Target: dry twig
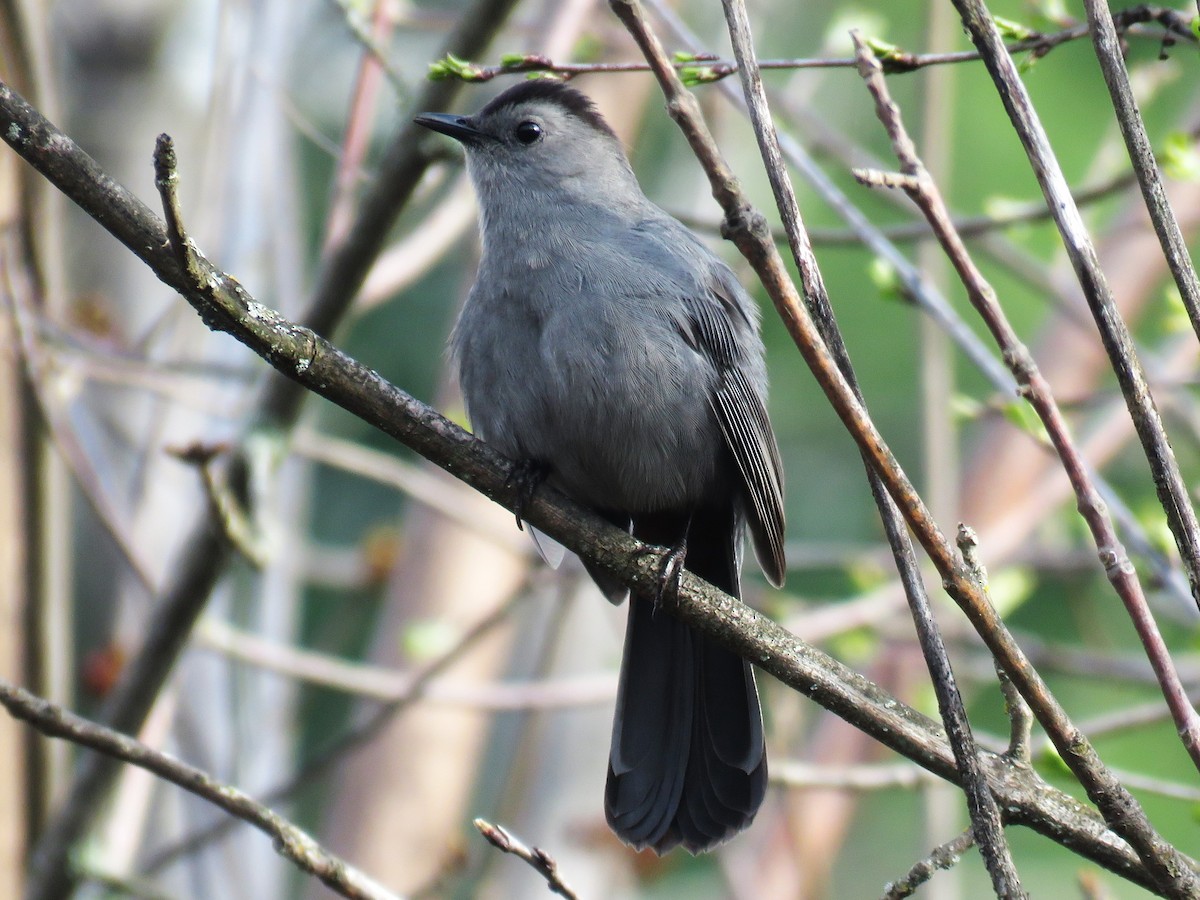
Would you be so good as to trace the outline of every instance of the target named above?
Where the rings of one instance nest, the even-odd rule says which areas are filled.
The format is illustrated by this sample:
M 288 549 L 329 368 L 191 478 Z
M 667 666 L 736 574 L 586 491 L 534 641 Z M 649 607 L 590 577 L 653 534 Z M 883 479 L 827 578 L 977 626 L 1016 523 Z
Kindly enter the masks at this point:
M 475 827 L 491 845 L 505 853 L 514 855 L 523 860 L 544 878 L 550 891 L 570 900 L 578 900 L 578 896 L 563 880 L 559 872 L 557 863 L 550 854 L 538 847 L 530 847 L 502 826 L 491 823 L 481 818 L 476 818 L 473 822 Z
M 77 716 L 69 711 L 0 679 L 0 703 L 15 717 L 30 724 L 48 736 L 62 738 L 139 767 L 183 788 L 255 827 L 270 837 L 277 852 L 342 896 L 359 900 L 398 900 L 393 894 L 321 846 L 309 835 L 273 811 L 232 786 L 221 784 L 202 771 L 145 745 L 134 739 Z

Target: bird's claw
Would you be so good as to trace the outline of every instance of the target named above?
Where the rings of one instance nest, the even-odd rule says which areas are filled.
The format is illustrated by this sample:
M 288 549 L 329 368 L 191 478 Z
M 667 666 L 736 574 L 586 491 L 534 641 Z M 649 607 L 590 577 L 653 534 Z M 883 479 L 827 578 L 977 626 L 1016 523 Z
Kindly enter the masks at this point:
M 506 489 L 515 492 L 514 511 L 518 529 L 524 530 L 524 514 L 530 505 L 537 490 L 545 481 L 550 473 L 549 465 L 543 461 L 532 459 L 524 459 L 516 462 L 505 481 Z
M 682 585 L 682 580 L 687 553 L 686 539 L 668 549 L 663 556 L 659 573 L 657 589 L 654 600 L 654 610 L 657 611 L 666 598 L 677 599 L 681 591 Z

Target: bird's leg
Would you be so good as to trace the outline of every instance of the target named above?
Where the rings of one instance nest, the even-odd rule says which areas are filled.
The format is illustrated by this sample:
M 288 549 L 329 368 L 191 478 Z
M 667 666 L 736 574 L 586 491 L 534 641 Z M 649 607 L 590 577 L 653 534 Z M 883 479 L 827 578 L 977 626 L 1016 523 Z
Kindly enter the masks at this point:
M 546 481 L 551 471 L 550 465 L 542 460 L 527 458 L 516 462 L 505 481 L 505 489 L 515 492 L 514 512 L 518 529 L 524 530 L 524 513 L 530 504 L 537 489 Z

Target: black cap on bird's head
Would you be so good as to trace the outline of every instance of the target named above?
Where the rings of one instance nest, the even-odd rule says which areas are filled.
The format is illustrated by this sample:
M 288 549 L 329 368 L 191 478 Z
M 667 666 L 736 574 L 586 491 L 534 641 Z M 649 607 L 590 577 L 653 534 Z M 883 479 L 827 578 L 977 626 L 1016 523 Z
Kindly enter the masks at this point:
M 601 132 L 615 139 L 616 135 L 588 96 L 563 82 L 554 79 L 540 78 L 520 83 L 501 93 L 480 110 L 478 117 L 482 119 L 492 117 L 506 108 L 519 106 L 528 103 L 543 102 L 558 106 L 571 115 Z
M 528 203 L 531 216 L 539 213 L 537 206 L 552 200 L 563 204 L 569 195 L 576 202 L 590 204 L 599 192 L 616 204 L 639 204 L 645 202 L 619 139 L 588 96 L 561 82 L 548 79 L 535 79 L 522 82 L 500 93 L 473 116 L 431 113 L 416 116 L 414 122 L 455 139 L 465 148 L 469 172 L 486 215 L 488 209 L 518 209 L 518 204 Z
M 472 117 L 440 113 L 424 113 L 413 118 L 416 123 L 449 136 L 465 144 L 471 144 L 496 137 L 487 126 L 510 111 L 537 105 L 556 107 L 561 111 L 613 140 L 618 138 L 588 96 L 560 81 L 547 78 L 539 78 L 526 81 L 509 88 L 494 98 Z M 518 133 L 518 139 L 523 143 L 532 143 L 538 136 L 532 131 L 527 131 L 525 137 Z

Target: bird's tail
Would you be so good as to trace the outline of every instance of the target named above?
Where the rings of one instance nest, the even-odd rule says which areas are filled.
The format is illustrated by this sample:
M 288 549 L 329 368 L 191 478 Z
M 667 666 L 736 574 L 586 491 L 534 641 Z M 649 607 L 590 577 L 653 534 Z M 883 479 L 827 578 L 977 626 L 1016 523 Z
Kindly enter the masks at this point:
M 753 672 L 748 662 L 666 613 L 655 609 L 653 600 L 632 596 L 612 736 L 605 806 L 609 824 L 622 839 L 638 849 L 651 847 L 661 855 L 680 843 L 694 854 L 718 845 L 749 825 L 765 796 L 767 772 L 762 720 Z M 736 511 L 718 515 L 692 516 L 688 530 L 686 568 L 736 596 L 739 592 L 741 529 Z M 648 528 L 635 522 L 635 535 L 662 544 L 661 521 Z

